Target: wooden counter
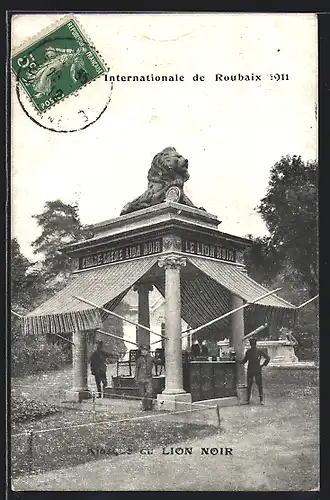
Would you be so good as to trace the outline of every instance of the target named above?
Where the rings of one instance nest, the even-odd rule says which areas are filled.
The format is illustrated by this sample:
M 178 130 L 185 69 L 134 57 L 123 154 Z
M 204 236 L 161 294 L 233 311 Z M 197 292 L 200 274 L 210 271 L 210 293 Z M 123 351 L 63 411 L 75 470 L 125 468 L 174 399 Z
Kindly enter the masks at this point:
M 183 384 L 186 391 L 191 393 L 193 402 L 209 399 L 225 397 L 236 396 L 236 361 L 217 361 L 197 360 L 184 363 L 183 368 Z
M 183 362 L 183 384 L 184 390 L 191 393 L 193 402 L 209 399 L 236 396 L 236 365 L 235 361 L 224 361 L 193 360 Z M 138 396 L 138 389 L 133 376 L 112 376 L 113 387 L 105 389 L 105 393 L 112 394 L 121 394 L 134 396 Z M 165 377 L 161 376 L 157 377 L 153 376 L 153 391 L 155 397 L 165 389 Z
M 112 376 L 112 387 L 105 388 L 103 393 L 109 397 L 113 394 L 119 395 L 122 394 L 128 396 L 138 397 L 139 393 L 138 386 L 133 376 Z M 158 394 L 162 392 L 165 388 L 165 376 L 153 376 L 152 379 L 153 393 L 153 397 L 156 398 Z

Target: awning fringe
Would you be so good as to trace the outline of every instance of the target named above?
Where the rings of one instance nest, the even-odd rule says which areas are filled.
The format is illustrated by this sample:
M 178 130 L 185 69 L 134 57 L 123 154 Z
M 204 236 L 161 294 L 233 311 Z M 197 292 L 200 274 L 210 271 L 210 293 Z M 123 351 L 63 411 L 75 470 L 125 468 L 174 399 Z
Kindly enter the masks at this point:
M 45 334 L 50 333 L 65 333 L 82 330 L 91 330 L 102 328 L 104 317 L 99 310 L 81 302 L 74 298 L 75 295 L 82 296 L 88 300 L 111 310 L 116 307 L 130 288 L 153 267 L 158 257 L 146 257 L 133 261 L 127 261 L 88 270 L 73 274 L 66 286 L 52 297 L 22 318 L 21 322 L 23 333 Z
M 60 332 L 65 333 L 76 331 L 97 329 L 102 327 L 102 320 L 101 315 L 98 310 L 92 309 L 87 310 L 62 313 L 56 313 L 44 315 L 25 317 L 22 320 L 22 326 L 24 334 L 31 333 L 31 332 L 37 335 L 41 334 L 58 333 Z

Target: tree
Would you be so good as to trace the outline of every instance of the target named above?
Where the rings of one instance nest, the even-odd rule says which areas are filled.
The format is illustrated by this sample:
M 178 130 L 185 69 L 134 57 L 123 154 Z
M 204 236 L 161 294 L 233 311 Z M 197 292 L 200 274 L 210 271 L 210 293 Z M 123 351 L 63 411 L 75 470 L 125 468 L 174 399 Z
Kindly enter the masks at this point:
M 61 251 L 61 248 L 66 245 L 91 236 L 91 232 L 81 223 L 79 215 L 77 204 L 66 204 L 59 199 L 54 201 L 46 202 L 43 213 L 32 216 L 37 220 L 38 225 L 41 229 L 41 234 L 32 244 L 35 254 L 42 254 L 43 258 L 41 265 L 41 269 L 44 275 L 45 280 L 50 280 L 56 277 L 56 281 L 65 283 L 72 270 L 72 263 L 70 258 Z
M 90 233 L 81 225 L 77 206 L 63 203 L 60 199 L 46 203 L 42 213 L 34 216 L 41 230 L 41 234 L 32 244 L 35 254 L 39 254 L 41 259 L 38 263 L 32 263 L 21 253 L 17 239 L 12 241 L 11 283 L 12 309 L 16 312 L 23 314 L 34 309 L 38 305 L 46 300 L 59 288 L 63 287 L 71 271 L 72 264 L 69 258 L 59 250 L 67 243 L 71 243 L 85 237 Z M 71 351 L 70 345 L 61 341 L 56 342 L 54 336 L 37 337 L 31 334 L 26 336 L 22 335 L 19 319 L 12 317 L 12 374 L 16 375 L 48 369 L 55 365 L 50 361 L 54 355 L 59 364 L 68 359 Z
M 299 273 L 302 283 L 306 285 L 311 297 L 316 295 L 318 287 L 317 232 L 317 173 L 318 167 L 317 162 L 303 162 L 300 156 L 285 156 L 272 167 L 266 196 L 262 199 L 257 209 L 265 222 L 270 235 L 267 243 L 274 255 L 275 251 L 277 263 L 282 262 L 283 268 L 289 260 L 295 269 Z
M 37 337 L 33 335 L 23 335 L 21 329 L 21 320 L 12 314 L 11 321 L 11 373 L 13 376 L 22 375 L 56 367 L 58 367 L 65 359 L 64 353 L 60 347 L 46 345 L 45 338 Z M 34 264 L 22 254 L 18 241 L 15 237 L 11 242 L 11 309 L 15 312 L 23 315 L 33 308 L 39 303 L 44 300 L 45 292 L 44 280 L 41 272 L 36 269 Z
M 317 162 L 303 162 L 300 156 L 285 156 L 272 167 L 267 192 L 257 208 L 266 224 L 270 235 L 260 238 L 251 237 L 252 245 L 245 253 L 245 262 L 249 275 L 258 281 L 271 288 L 282 287 L 281 296 L 293 304 L 298 305 L 317 294 L 318 286 L 317 233 Z M 299 319 L 295 326 L 294 334 L 298 341 L 300 351 L 298 356 L 302 359 L 317 356 L 318 336 L 318 317 L 317 302 L 315 301 L 299 311 Z
M 11 240 L 11 305 L 15 312 L 22 313 L 26 312 L 32 308 L 42 294 L 43 286 L 43 280 L 40 272 L 35 267 L 33 263 L 23 255 L 20 249 L 20 246 L 16 238 Z
M 257 281 L 269 286 L 276 276 L 283 270 L 284 264 L 282 257 L 273 245 L 270 237 L 268 236 L 254 238 L 250 233 L 247 237 L 252 241 L 251 247 L 245 252 L 244 261 L 249 275 Z

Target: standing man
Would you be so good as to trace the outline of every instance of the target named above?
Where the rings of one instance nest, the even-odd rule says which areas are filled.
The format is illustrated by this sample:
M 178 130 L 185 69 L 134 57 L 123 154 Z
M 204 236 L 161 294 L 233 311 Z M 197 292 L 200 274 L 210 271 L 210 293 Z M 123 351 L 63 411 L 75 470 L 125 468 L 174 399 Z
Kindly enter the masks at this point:
M 242 365 L 248 362 L 247 375 L 247 403 L 250 404 L 250 399 L 253 381 L 254 378 L 258 388 L 259 392 L 260 404 L 262 405 L 264 404 L 263 397 L 262 372 L 262 368 L 268 365 L 270 358 L 267 353 L 257 348 L 256 341 L 255 339 L 250 339 L 250 349 L 247 350 L 244 357 L 240 362 Z M 260 364 L 261 358 L 264 358 L 265 360 L 261 366 Z
M 96 342 L 97 348 L 93 353 L 90 360 L 91 367 L 91 371 L 92 375 L 94 375 L 98 393 L 97 392 L 97 397 L 100 398 L 102 397 L 101 382 L 103 386 L 103 394 L 105 389 L 107 386 L 107 379 L 106 374 L 107 368 L 106 361 L 109 354 L 103 351 L 103 342 L 101 341 Z
M 142 399 L 142 409 L 145 411 L 152 410 L 152 398 L 153 394 L 152 381 L 152 373 L 153 365 L 158 364 L 157 360 L 149 354 L 149 348 L 145 345 L 141 345 L 140 350 L 141 355 L 137 358 L 136 362 L 135 375 L 135 380 L 138 385 L 140 395 Z
M 219 356 L 219 349 L 215 335 L 213 335 L 206 345 L 208 351 L 208 355 L 210 358 L 211 356 L 213 361 L 216 361 L 218 356 Z
M 202 337 L 198 337 L 197 343 L 192 345 L 191 348 L 191 354 L 193 358 L 202 357 L 207 357 L 208 355 L 208 349 L 204 343 L 203 345 L 203 339 Z

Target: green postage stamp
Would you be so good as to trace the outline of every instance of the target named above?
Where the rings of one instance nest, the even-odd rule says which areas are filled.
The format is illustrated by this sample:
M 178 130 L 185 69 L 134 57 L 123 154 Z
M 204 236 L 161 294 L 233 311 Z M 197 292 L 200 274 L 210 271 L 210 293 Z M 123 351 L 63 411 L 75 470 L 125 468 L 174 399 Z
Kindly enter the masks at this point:
M 17 79 L 17 83 L 23 87 L 38 112 L 42 113 L 60 101 L 107 72 L 106 66 L 101 57 L 83 32 L 74 18 L 70 16 L 61 20 L 57 28 L 51 27 L 29 42 L 27 46 L 18 50 L 12 57 L 12 67 Z

